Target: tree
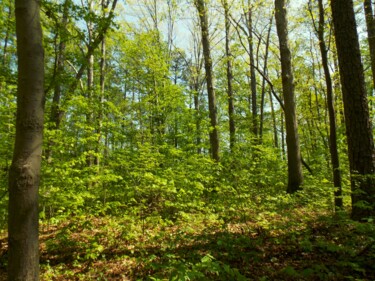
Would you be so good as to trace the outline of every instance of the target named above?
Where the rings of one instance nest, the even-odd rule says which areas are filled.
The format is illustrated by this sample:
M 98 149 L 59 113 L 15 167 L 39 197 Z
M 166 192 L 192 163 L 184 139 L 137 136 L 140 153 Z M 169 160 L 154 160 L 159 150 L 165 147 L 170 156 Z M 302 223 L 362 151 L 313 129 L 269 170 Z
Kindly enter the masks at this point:
M 258 118 L 257 95 L 257 84 L 255 72 L 254 44 L 253 35 L 253 9 L 252 5 L 251 0 L 247 0 L 247 8 L 244 7 L 246 25 L 248 30 L 247 42 L 248 44 L 248 51 L 250 63 L 249 65 L 250 71 L 250 77 L 251 99 L 252 125 L 251 131 L 252 131 L 254 139 L 258 139 Z
M 108 12 L 106 16 L 99 18 L 99 22 L 96 23 L 96 30 L 87 31 L 90 32 L 89 39 L 86 43 L 87 51 L 84 55 L 81 65 L 75 70 L 75 76 L 71 83 L 67 87 L 67 89 L 63 99 L 61 98 L 63 92 L 59 91 L 57 96 L 55 91 L 55 93 L 51 110 L 51 115 L 50 119 L 54 124 L 55 129 L 59 129 L 59 126 L 66 112 L 62 108 L 62 104 L 69 102 L 72 98 L 73 94 L 76 89 L 78 84 L 81 80 L 84 75 L 85 71 L 88 70 L 91 59 L 96 49 L 100 44 L 113 23 L 113 19 L 115 15 L 114 12 L 117 4 L 117 0 L 113 0 L 111 7 Z M 64 17 L 68 17 L 68 12 L 69 0 L 67 0 L 64 5 L 64 9 L 63 20 L 62 24 L 64 25 Z M 53 80 L 57 77 L 55 74 L 50 85 L 52 85 L 56 82 Z M 84 18 L 89 19 L 95 16 L 91 15 Z M 50 86 L 48 86 L 45 93 L 48 93 Z M 53 15 L 53 12 L 48 11 L 49 14 Z M 64 54 L 65 46 L 62 50 Z
M 68 22 L 69 10 L 70 0 L 65 0 L 63 7 L 63 12 L 61 22 L 60 24 L 62 29 L 55 32 L 60 36 L 60 41 L 58 45 L 58 52 L 56 56 L 56 59 L 53 77 L 54 88 L 54 92 L 53 97 L 51 108 L 50 120 L 53 129 L 59 129 L 61 120 L 60 115 L 61 113 L 59 108 L 62 92 L 62 76 L 64 69 L 64 65 L 67 36 L 66 35 L 66 30 Z M 51 155 L 47 155 L 48 158 Z
M 266 81 L 265 77 L 262 78 L 261 97 L 260 109 L 259 136 L 259 140 L 261 144 L 263 140 L 264 115 L 264 106 L 265 102 L 266 86 Z M 267 68 L 269 52 L 270 38 L 272 26 L 273 16 L 274 18 L 273 13 L 270 18 L 269 26 L 267 31 L 267 35 L 265 45 L 265 50 L 263 66 L 263 72 L 266 76 L 267 74 Z M 271 91 L 270 93 L 270 99 L 271 113 L 274 118 L 274 111 L 272 98 Z M 274 133 L 275 145 L 277 148 L 277 136 L 276 129 L 274 129 Z
M 286 134 L 288 166 L 288 182 L 287 193 L 293 193 L 299 190 L 303 181 L 302 166 L 297 123 L 295 103 L 294 85 L 291 61 L 291 53 L 288 44 L 287 13 L 285 0 L 275 0 L 275 17 L 280 50 L 283 94 L 284 98 Z
M 105 93 L 105 89 L 106 67 L 106 38 L 104 35 L 101 45 L 100 71 L 100 86 L 99 101 L 99 105 L 97 123 L 97 136 L 98 134 L 96 152 L 99 153 L 100 149 L 100 145 L 102 136 L 103 118 L 103 105 Z M 108 3 L 104 0 L 102 0 L 101 5 L 102 13 L 105 13 L 105 11 L 108 7 Z M 95 156 L 95 162 L 99 167 L 100 161 L 99 156 Z
M 336 121 L 335 110 L 334 105 L 333 90 L 332 81 L 329 68 L 328 59 L 328 49 L 325 43 L 324 32 L 325 24 L 324 13 L 323 0 L 318 0 L 319 12 L 319 22 L 318 33 L 319 43 L 322 59 L 323 68 L 326 82 L 327 100 L 327 105 L 329 114 L 330 132 L 330 145 L 330 151 L 333 173 L 333 177 L 334 187 L 336 188 L 335 195 L 335 206 L 341 208 L 343 205 L 342 193 L 341 180 L 341 176 L 337 144 Z
M 372 72 L 372 76 L 373 88 L 375 88 L 375 23 L 373 9 L 371 0 L 364 0 L 363 4 L 364 6 L 367 30 L 368 37 L 368 41 L 370 53 L 371 66 Z
M 208 96 L 209 108 L 210 124 L 211 126 L 209 135 L 210 139 L 211 155 L 214 160 L 219 161 L 219 138 L 218 129 L 217 112 L 216 97 L 213 82 L 213 74 L 209 35 L 208 24 L 207 10 L 205 0 L 195 0 L 195 4 L 199 15 L 200 21 L 202 40 L 203 53 L 205 65 L 207 90 Z
M 191 58 L 187 62 L 188 67 L 189 87 L 193 97 L 194 110 L 195 128 L 195 142 L 197 153 L 200 154 L 202 153 L 202 131 L 201 126 L 202 128 L 201 98 L 201 94 L 203 86 L 204 80 L 202 73 L 203 65 L 202 52 L 202 48 L 201 39 L 199 35 L 199 31 L 194 28 L 190 31 L 191 33 L 192 43 Z M 194 23 L 194 27 L 197 25 Z
M 375 154 L 372 130 L 372 125 L 369 116 L 369 111 L 366 93 L 363 65 L 362 65 L 355 17 L 352 0 L 342 1 L 332 0 L 331 5 L 339 65 L 344 107 L 346 130 L 351 178 L 352 200 L 352 218 L 358 220 L 374 215 L 375 193 L 374 175 L 375 169 Z
M 334 100 L 332 80 L 329 68 L 328 55 L 328 49 L 325 42 L 325 13 L 323 4 L 323 0 L 318 0 L 319 17 L 318 26 L 316 27 L 314 22 L 314 26 L 319 40 L 319 46 L 321 54 L 322 62 L 324 73 L 326 85 L 327 97 L 327 105 L 329 116 L 329 125 L 330 131 L 329 138 L 330 142 L 329 144 L 330 152 L 333 174 L 333 181 L 335 189 L 335 206 L 341 208 L 343 205 L 342 193 L 341 176 L 340 167 L 337 144 L 336 119 L 334 104 Z M 310 7 L 310 11 L 313 21 L 314 21 L 313 14 L 311 10 L 311 0 L 309 3 Z
M 49 121 L 47 128 L 51 130 L 55 130 L 59 129 L 61 120 L 61 113 L 60 107 L 61 99 L 63 92 L 63 85 L 65 81 L 63 81 L 65 69 L 66 50 L 67 32 L 69 13 L 70 0 L 65 0 L 62 6 L 62 10 L 61 21 L 58 21 L 57 17 L 53 17 L 56 26 L 55 37 L 56 37 L 55 44 L 56 55 L 55 55 L 53 71 L 50 86 L 45 90 L 46 94 L 49 90 L 49 87 L 53 88 L 53 94 L 50 112 Z M 51 149 L 54 145 L 53 140 L 51 140 L 46 144 L 47 148 L 45 152 L 47 160 L 51 161 L 52 157 L 52 149 Z M 57 39 L 57 38 L 59 38 L 59 43 Z
M 234 105 L 233 88 L 232 83 L 233 79 L 232 62 L 232 56 L 230 46 L 230 27 L 231 25 L 229 15 L 229 6 L 227 0 L 222 0 L 222 4 L 224 9 L 225 25 L 225 45 L 226 67 L 227 85 L 228 107 L 229 124 L 230 146 L 232 152 L 235 144 L 235 131 L 236 131 L 234 119 Z
M 258 144 L 259 142 L 258 136 L 259 132 L 259 122 L 257 96 L 257 81 L 255 71 L 259 62 L 258 59 L 259 59 L 258 55 L 261 36 L 258 34 L 259 42 L 257 47 L 254 42 L 254 37 L 255 29 L 253 24 L 254 6 L 251 0 L 247 0 L 246 3 L 243 1 L 241 2 L 242 8 L 241 20 L 236 20 L 231 15 L 231 19 L 237 32 L 240 43 L 246 52 L 248 56 L 249 61 L 247 62 L 249 67 L 248 72 L 246 71 L 249 83 L 250 93 L 248 97 L 249 103 L 249 108 L 251 112 L 251 120 L 250 131 L 254 140 L 254 144 Z M 242 37 L 240 34 L 240 30 L 245 35 L 246 41 L 242 39 Z
M 9 257 L 8 280 L 39 280 L 39 255 L 38 232 L 38 190 L 40 175 L 43 134 L 44 106 L 44 52 L 42 42 L 42 32 L 39 11 L 40 7 L 38 1 L 16 0 L 16 20 L 18 71 L 17 111 L 15 144 L 13 158 L 9 176 L 9 219 L 8 224 L 9 238 Z

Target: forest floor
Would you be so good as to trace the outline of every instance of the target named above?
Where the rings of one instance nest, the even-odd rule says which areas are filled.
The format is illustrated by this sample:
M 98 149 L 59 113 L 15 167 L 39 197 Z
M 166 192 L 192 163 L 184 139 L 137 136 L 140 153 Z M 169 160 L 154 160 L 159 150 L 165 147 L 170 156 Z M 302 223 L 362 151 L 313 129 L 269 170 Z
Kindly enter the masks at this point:
M 159 216 L 135 217 L 76 215 L 61 220 L 55 219 L 40 225 L 41 280 L 375 280 L 375 228 L 373 223 L 355 223 L 344 216 L 333 218 L 332 213 L 308 211 L 302 207 L 286 210 L 281 214 L 270 212 L 251 214 L 250 210 L 243 210 L 237 215 L 233 214 L 230 218 L 214 214 L 184 214 L 174 221 L 165 220 Z M 0 241 L 0 279 L 6 281 L 7 240 L 4 234 Z

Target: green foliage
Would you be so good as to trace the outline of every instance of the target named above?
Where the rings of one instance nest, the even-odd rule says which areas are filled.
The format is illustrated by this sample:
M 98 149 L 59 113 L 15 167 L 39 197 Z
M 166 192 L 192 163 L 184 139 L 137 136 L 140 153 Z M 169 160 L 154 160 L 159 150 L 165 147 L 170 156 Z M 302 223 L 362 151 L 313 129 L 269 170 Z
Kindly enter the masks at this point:
M 247 280 L 244 276 L 239 273 L 238 269 L 232 268 L 229 265 L 216 261 L 214 257 L 208 254 L 207 254 L 197 263 L 188 265 L 184 262 L 173 267 L 175 268 L 171 273 L 169 280 L 177 281 L 188 280 L 213 280 L 211 279 L 220 280 L 236 280 L 240 281 Z M 157 280 L 156 278 L 152 280 Z
M 327 112 L 324 82 L 314 38 L 307 38 L 310 19 L 304 10 L 291 18 L 295 39 L 291 42 L 295 72 L 297 114 L 303 159 L 312 167 L 313 176 L 305 170 L 304 189 L 292 195 L 286 193 L 287 173 L 284 121 L 280 106 L 269 94 L 270 86 L 265 82 L 264 116 L 262 141 L 250 132 L 252 121 L 247 56 L 239 36 L 233 31 L 231 42 L 234 79 L 236 139 L 235 147 L 230 150 L 225 68 L 227 60 L 222 59 L 224 46 L 215 40 L 221 32 L 213 34 L 213 54 L 219 121 L 221 162 L 216 162 L 209 158 L 209 107 L 204 87 L 205 78 L 198 40 L 179 48 L 167 40 L 162 28 L 154 29 L 147 19 L 126 21 L 116 18 L 115 28 L 105 34 L 105 55 L 100 46 L 94 50 L 94 82 L 89 88 L 87 73 L 76 79 L 77 70 L 87 68 L 88 25 L 93 24 L 93 38 L 102 30 L 108 9 L 88 8 L 85 1 L 81 3 L 68 1 L 68 22 L 65 27 L 61 21 L 65 1 L 42 1 L 46 75 L 46 111 L 40 191 L 41 272 L 43 280 L 349 280 L 374 279 L 375 232 L 372 220 L 359 224 L 346 218 L 350 207 L 350 183 L 342 103 L 338 92 L 335 97 L 338 123 L 338 143 L 343 181 L 344 210 L 334 213 L 332 175 L 329 153 Z M 16 110 L 16 65 L 14 17 L 7 18 L 7 11 L 14 4 L 5 0 L 0 11 L 1 60 L 0 77 L 0 233 L 5 232 L 7 217 L 7 183 L 14 142 Z M 255 13 L 263 16 L 254 21 L 254 34 L 260 35 L 257 50 L 258 68 L 265 64 L 264 31 L 268 29 L 271 8 L 265 3 L 254 5 Z M 282 90 L 276 39 L 271 31 L 268 68 L 264 71 L 278 96 Z M 173 2 L 174 8 L 185 7 L 183 1 L 156 1 L 162 11 L 159 19 L 162 27 L 172 10 L 164 10 L 167 4 Z M 58 126 L 53 122 L 52 114 L 57 84 L 61 91 L 58 107 L 62 117 Z M 6 256 L 6 237 L 0 236 L 0 271 L 5 270 Z M 258 106 L 261 100 L 262 77 L 257 74 Z M 233 16 L 242 15 L 244 10 L 233 3 Z M 63 56 L 63 71 L 57 73 L 57 57 Z M 65 43 L 65 53 L 59 54 L 59 42 Z M 8 50 L 3 44 L 8 30 L 9 36 Z M 183 10 L 174 10 L 175 16 L 182 16 Z M 102 74 L 101 63 L 105 56 L 105 67 Z M 212 25 L 220 23 L 219 13 Z M 334 80 L 338 82 L 338 73 L 333 73 Z M 155 10 L 148 7 L 145 15 Z
M 9 171 L 11 163 L 14 137 L 15 133 L 15 118 L 13 114 L 15 109 L 14 92 L 14 87 L 7 87 L 5 90 L 3 87 L 4 94 L 0 96 L 0 137 L 3 141 L 0 147 L 0 208 L 0 228 L 4 227 L 7 215 L 6 198 L 7 198 L 8 182 Z M 0 85 L 0 90 L 2 87 Z

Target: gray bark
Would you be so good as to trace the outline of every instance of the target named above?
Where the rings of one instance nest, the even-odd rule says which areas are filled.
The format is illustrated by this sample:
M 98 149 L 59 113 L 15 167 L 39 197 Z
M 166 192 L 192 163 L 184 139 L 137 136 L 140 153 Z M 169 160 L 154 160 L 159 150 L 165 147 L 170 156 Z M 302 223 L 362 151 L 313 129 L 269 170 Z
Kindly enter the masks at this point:
M 18 68 L 17 114 L 16 125 L 16 134 L 13 158 L 9 176 L 9 217 L 8 226 L 9 252 L 8 279 L 14 281 L 32 281 L 39 280 L 39 254 L 38 231 L 38 191 L 40 175 L 43 135 L 44 105 L 44 52 L 42 42 L 42 32 L 40 22 L 40 9 L 38 1 L 16 0 L 16 24 Z
M 288 43 L 287 14 L 285 0 L 275 0 L 275 17 L 280 49 L 283 93 L 284 98 L 285 114 L 286 137 L 288 165 L 288 182 L 287 193 L 293 193 L 299 190 L 303 181 L 302 166 L 297 123 L 293 75 L 291 61 L 291 54 Z

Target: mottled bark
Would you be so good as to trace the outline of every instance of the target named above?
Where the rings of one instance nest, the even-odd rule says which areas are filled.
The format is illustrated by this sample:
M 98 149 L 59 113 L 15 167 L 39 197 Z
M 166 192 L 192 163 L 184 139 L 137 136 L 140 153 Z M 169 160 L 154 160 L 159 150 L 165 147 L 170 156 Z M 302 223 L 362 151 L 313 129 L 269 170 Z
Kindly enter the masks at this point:
M 352 200 L 352 218 L 358 220 L 374 215 L 375 193 L 374 177 L 375 167 L 375 155 L 371 121 L 369 117 L 369 111 L 365 83 L 363 66 L 361 61 L 361 57 L 355 18 L 352 0 L 343 1 L 335 0 L 331 0 L 331 6 L 337 50 L 343 98 L 349 159 L 351 176 Z
M 18 67 L 17 111 L 15 144 L 13 158 L 9 176 L 9 219 L 8 223 L 9 247 L 8 280 L 17 281 L 32 281 L 39 280 L 39 254 L 38 231 L 38 189 L 40 178 L 41 159 L 43 136 L 44 104 L 44 52 L 42 42 L 42 33 L 40 21 L 40 8 L 39 1 L 15 0 Z
M 283 93 L 284 98 L 285 114 L 286 137 L 288 165 L 288 182 L 287 193 L 293 193 L 299 190 L 303 181 L 302 167 L 298 131 L 297 124 L 295 98 L 294 89 L 294 85 L 291 61 L 291 53 L 288 44 L 287 13 L 285 0 L 275 0 L 275 17 L 280 49 Z
M 207 11 L 205 0 L 195 0 L 195 4 L 199 14 L 200 24 L 202 36 L 203 57 L 204 57 L 206 77 L 206 81 L 208 97 L 209 109 L 210 124 L 211 126 L 209 134 L 211 155 L 214 160 L 219 161 L 219 136 L 218 129 L 217 112 L 216 97 L 213 82 L 213 71 L 211 55 L 208 26 Z

